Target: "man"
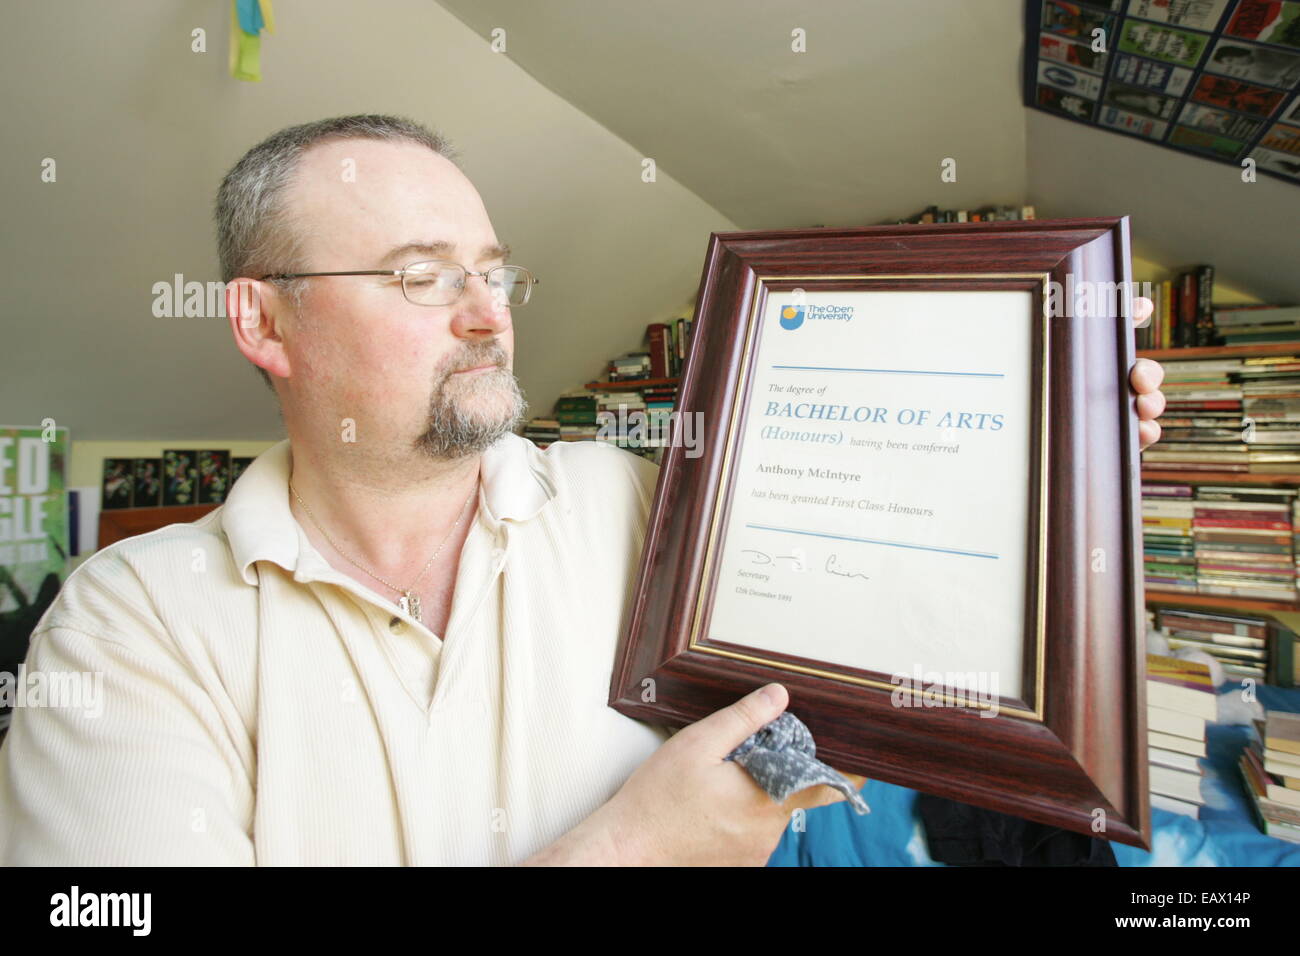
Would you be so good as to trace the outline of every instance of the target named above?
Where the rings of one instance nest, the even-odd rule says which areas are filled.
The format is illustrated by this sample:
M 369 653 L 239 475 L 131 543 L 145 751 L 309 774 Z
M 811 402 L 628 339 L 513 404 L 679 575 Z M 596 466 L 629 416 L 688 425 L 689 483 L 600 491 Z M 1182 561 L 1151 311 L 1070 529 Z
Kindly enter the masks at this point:
M 74 573 L 32 637 L 28 669 L 103 673 L 102 718 L 49 709 L 18 713 L 0 761 L 0 860 L 7 863 L 408 864 L 445 863 L 763 863 L 775 847 L 793 806 L 818 806 L 839 795 L 820 787 L 778 806 L 725 754 L 784 709 L 788 695 L 775 684 L 673 735 L 622 716 L 605 705 L 614 648 L 639 556 L 657 469 L 637 456 L 597 443 L 557 443 L 543 452 L 511 432 L 525 408 L 513 374 L 512 305 L 526 302 L 530 276 L 509 267 L 481 200 L 440 137 L 402 119 L 360 115 L 285 129 L 249 152 L 225 178 L 216 207 L 230 325 L 238 348 L 273 383 L 289 437 L 249 466 L 222 508 L 192 525 L 177 525 L 109 547 Z M 1134 376 L 1144 418 L 1160 412 L 1159 373 Z

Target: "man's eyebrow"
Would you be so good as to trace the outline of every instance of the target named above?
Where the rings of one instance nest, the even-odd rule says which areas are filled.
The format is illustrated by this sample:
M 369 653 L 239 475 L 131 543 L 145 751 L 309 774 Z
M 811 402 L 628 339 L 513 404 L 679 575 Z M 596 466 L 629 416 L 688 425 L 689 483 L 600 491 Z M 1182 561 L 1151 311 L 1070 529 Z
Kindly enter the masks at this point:
M 415 261 L 410 257 L 442 258 L 454 253 L 455 245 L 442 239 L 434 241 L 412 241 L 393 248 L 379 260 L 379 265 L 405 265 L 411 261 Z
M 504 244 L 497 243 L 485 246 L 480 254 L 480 261 L 495 260 L 495 259 L 506 260 L 511 256 L 511 250 L 508 244 Z
M 410 257 L 443 258 L 452 258 L 456 248 L 455 244 L 444 240 L 412 241 L 393 248 L 378 261 L 381 268 L 387 265 L 405 265 L 414 260 Z M 497 243 L 485 245 L 480 253 L 479 262 L 499 259 L 504 260 L 509 258 L 511 251 L 508 245 Z

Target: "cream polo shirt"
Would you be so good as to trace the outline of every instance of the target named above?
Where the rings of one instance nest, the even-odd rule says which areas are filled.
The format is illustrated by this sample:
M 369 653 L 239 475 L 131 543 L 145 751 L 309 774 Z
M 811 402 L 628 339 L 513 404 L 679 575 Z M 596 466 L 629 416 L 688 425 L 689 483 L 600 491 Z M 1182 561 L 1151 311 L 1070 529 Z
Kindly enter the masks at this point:
M 445 643 L 394 605 L 332 568 L 310 543 L 288 508 L 289 442 L 281 442 L 254 461 L 221 507 L 194 524 L 178 524 L 107 547 L 72 574 L 32 635 L 26 671 L 102 674 L 102 713 L 72 708 L 18 707 L 0 755 L 0 864 L 505 864 L 521 862 L 594 812 L 667 737 L 667 730 L 623 717 L 606 704 L 615 647 L 630 600 L 658 467 L 634 454 L 600 443 L 554 443 L 546 451 L 511 433 L 483 453 L 478 513 L 462 549 Z

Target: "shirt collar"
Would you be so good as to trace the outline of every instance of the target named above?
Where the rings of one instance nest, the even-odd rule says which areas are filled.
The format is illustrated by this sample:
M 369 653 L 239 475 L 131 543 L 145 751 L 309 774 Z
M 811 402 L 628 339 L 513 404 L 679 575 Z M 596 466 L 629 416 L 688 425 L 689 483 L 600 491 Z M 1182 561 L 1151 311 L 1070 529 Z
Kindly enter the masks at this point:
M 301 572 L 300 564 L 307 541 L 290 509 L 288 485 L 292 460 L 290 442 L 283 440 L 256 458 L 233 486 L 222 509 L 222 524 L 241 575 L 248 584 L 258 583 L 252 565 L 260 560 L 270 560 L 290 571 Z M 556 483 L 549 459 L 530 440 L 509 432 L 482 453 L 478 512 L 494 529 L 504 522 L 525 522 L 537 515 L 556 494 Z

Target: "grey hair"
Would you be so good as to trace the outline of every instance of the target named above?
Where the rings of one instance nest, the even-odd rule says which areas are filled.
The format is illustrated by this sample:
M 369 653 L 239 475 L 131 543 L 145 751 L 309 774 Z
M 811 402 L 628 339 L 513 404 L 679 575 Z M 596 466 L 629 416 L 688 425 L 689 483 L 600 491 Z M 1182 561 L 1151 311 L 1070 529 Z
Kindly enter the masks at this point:
M 257 278 L 272 273 L 305 271 L 303 233 L 284 198 L 303 154 L 312 147 L 333 140 L 360 139 L 416 143 L 459 165 L 459 157 L 454 146 L 442 135 L 408 118 L 379 114 L 357 114 L 326 119 L 281 129 L 249 150 L 225 176 L 217 192 L 214 214 L 222 281 L 228 283 L 239 277 Z M 298 312 L 301 308 L 305 279 L 278 281 Z M 267 371 L 258 369 L 267 386 L 274 389 Z

